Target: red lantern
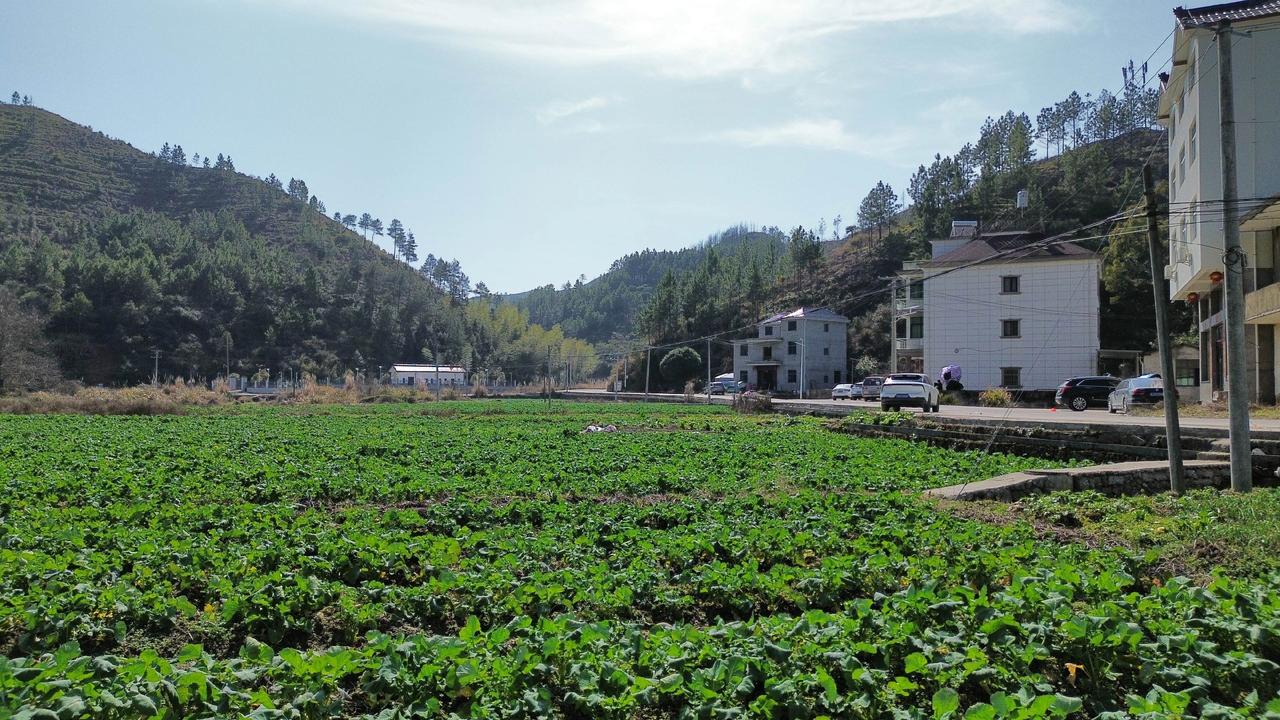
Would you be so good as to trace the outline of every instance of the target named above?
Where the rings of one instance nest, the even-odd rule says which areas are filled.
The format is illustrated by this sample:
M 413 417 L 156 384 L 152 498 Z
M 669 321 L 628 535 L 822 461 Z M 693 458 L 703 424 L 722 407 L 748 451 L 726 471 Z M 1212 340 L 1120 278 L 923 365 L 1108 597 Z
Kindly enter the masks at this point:
M 1187 294 L 1186 302 L 1189 304 L 1195 304 L 1199 299 L 1199 294 L 1195 292 L 1192 292 Z
M 1212 283 L 1216 284 L 1221 282 L 1224 276 L 1222 272 L 1218 271 L 1212 271 L 1209 276 Z

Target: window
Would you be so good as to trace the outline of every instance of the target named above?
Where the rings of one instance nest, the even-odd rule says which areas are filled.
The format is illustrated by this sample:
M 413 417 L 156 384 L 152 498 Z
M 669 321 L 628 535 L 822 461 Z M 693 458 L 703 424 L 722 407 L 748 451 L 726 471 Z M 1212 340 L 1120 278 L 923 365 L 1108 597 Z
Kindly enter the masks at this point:
M 793 369 L 789 369 L 787 373 L 787 381 L 790 383 L 797 383 L 797 371 Z
M 910 299 L 917 300 L 923 299 L 924 295 L 923 281 L 917 281 L 910 284 Z
M 1020 319 L 1006 319 L 1001 321 L 1001 338 L 1016 338 L 1020 337 Z
M 1178 175 L 1184 184 L 1186 181 L 1186 146 L 1184 145 L 1180 147 L 1179 153 L 1178 170 Z
M 1178 176 L 1177 167 L 1171 164 L 1169 172 L 1170 174 L 1170 191 L 1176 189 Z
M 828 377 L 829 376 L 824 374 L 823 376 L 823 380 L 822 381 L 824 385 L 828 383 L 829 382 Z
M 1197 157 L 1197 123 L 1193 123 L 1189 130 L 1189 136 L 1188 141 L 1190 160 L 1194 163 Z
M 923 317 L 918 315 L 910 318 L 910 323 L 907 337 L 914 339 L 918 339 L 923 338 Z
M 823 332 L 829 332 L 829 323 L 824 323 L 823 326 Z
M 1016 294 L 1020 293 L 1020 276 L 1001 276 L 1001 294 Z
M 787 344 L 787 355 L 796 355 L 798 346 L 796 342 L 790 340 Z
M 797 327 L 796 321 L 790 320 L 787 325 L 787 331 L 795 331 Z
M 1021 367 L 1001 367 L 1001 386 L 1008 388 L 1021 388 Z
M 823 351 L 824 356 L 829 356 L 830 354 L 830 349 L 829 347 L 825 347 L 824 346 Z
M 767 336 L 773 336 L 773 325 L 766 325 L 763 333 Z
M 744 383 L 744 384 L 748 382 L 748 370 L 741 370 L 739 376 L 740 382 Z
M 749 352 L 749 348 L 747 344 L 744 343 L 739 346 L 739 355 L 743 357 L 747 357 Z
M 762 349 L 762 355 L 764 360 L 772 360 L 772 347 L 767 347 L 767 346 Z
M 1188 67 L 1188 72 L 1186 84 L 1188 89 L 1191 89 L 1195 87 L 1197 80 L 1197 60 L 1197 56 L 1193 54 L 1190 59 Z

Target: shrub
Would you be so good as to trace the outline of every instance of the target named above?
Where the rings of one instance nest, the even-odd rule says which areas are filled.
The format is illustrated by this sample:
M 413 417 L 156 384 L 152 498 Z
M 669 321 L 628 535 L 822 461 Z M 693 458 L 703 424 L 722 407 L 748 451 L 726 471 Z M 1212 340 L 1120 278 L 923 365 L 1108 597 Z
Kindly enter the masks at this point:
M 1013 403 L 1013 399 L 1009 391 L 1003 388 L 988 388 L 979 394 L 979 404 L 988 407 L 1010 407 Z
M 490 396 L 490 393 L 486 386 L 478 383 L 472 386 L 471 395 L 474 398 L 485 398 Z
M 673 384 L 679 386 L 697 375 L 702 367 L 702 359 L 698 353 L 691 348 L 681 347 L 668 352 L 659 363 L 659 371 L 663 378 Z

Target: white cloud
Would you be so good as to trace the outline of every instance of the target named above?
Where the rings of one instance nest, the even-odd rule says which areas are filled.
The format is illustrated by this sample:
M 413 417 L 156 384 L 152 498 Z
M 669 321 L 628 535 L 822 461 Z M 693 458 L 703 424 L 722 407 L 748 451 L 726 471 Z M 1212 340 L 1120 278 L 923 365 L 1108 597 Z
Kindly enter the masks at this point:
M 1083 12 L 1064 0 L 541 0 L 261 0 L 283 3 L 380 24 L 477 49 L 549 61 L 585 64 L 628 62 L 671 76 L 694 78 L 751 73 L 779 73 L 815 67 L 819 38 L 890 24 L 944 20 L 961 28 L 979 28 L 1017 34 L 1065 31 L 1078 26 Z M 956 32 L 956 53 L 962 53 L 969 38 Z
M 557 100 L 549 103 L 535 110 L 535 117 L 540 124 L 547 125 L 553 124 L 581 114 L 604 108 L 611 104 L 612 100 L 604 96 L 595 96 L 578 100 Z
M 805 148 L 848 152 L 871 156 L 890 154 L 903 146 L 904 137 L 894 135 L 874 137 L 849 132 L 840 120 L 827 118 L 814 120 L 795 120 L 773 125 L 724 130 L 705 136 L 705 141 L 728 143 L 750 148 L 771 147 Z

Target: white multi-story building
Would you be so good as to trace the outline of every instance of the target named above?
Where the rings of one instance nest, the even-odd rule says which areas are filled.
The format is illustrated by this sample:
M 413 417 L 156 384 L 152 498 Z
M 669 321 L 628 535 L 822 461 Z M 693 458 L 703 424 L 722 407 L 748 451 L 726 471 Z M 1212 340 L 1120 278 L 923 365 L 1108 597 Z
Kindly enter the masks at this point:
M 772 390 L 799 394 L 803 386 L 807 393 L 819 390 L 829 390 L 832 386 L 848 381 L 847 328 L 849 319 L 826 308 L 801 308 L 791 312 L 775 315 L 758 322 L 756 337 L 733 341 L 734 376 L 740 381 L 759 390 Z
M 1166 269 L 1172 299 L 1195 305 L 1200 355 L 1198 376 L 1178 377 L 1179 384 L 1199 384 L 1201 400 L 1212 400 L 1226 390 L 1227 366 L 1225 352 L 1223 280 L 1224 216 L 1222 202 L 1222 131 L 1220 107 L 1219 41 L 1230 38 L 1238 188 L 1242 218 L 1240 240 L 1247 259 L 1245 275 L 1247 363 L 1251 400 L 1273 404 L 1280 381 L 1276 358 L 1280 350 L 1280 335 L 1274 328 L 1280 321 L 1280 287 L 1276 287 L 1280 248 L 1274 200 L 1280 184 L 1280 1 L 1256 0 L 1175 11 L 1172 70 L 1164 79 L 1158 115 L 1169 136 L 1170 264 Z M 1218 35 L 1223 23 L 1230 23 L 1230 32 Z
M 893 302 L 892 367 L 901 372 L 922 372 L 936 378 L 944 367 L 958 364 L 963 372 L 962 382 L 969 391 L 1000 387 L 1030 391 L 1050 391 L 1072 376 L 1096 374 L 1099 361 L 1099 289 L 1100 259 L 1096 253 L 1073 243 L 1055 243 L 1043 248 L 1034 243 L 1044 235 L 1025 231 L 982 233 L 973 221 L 957 221 L 948 239 L 932 241 L 931 259 L 906 265 L 898 277 Z

